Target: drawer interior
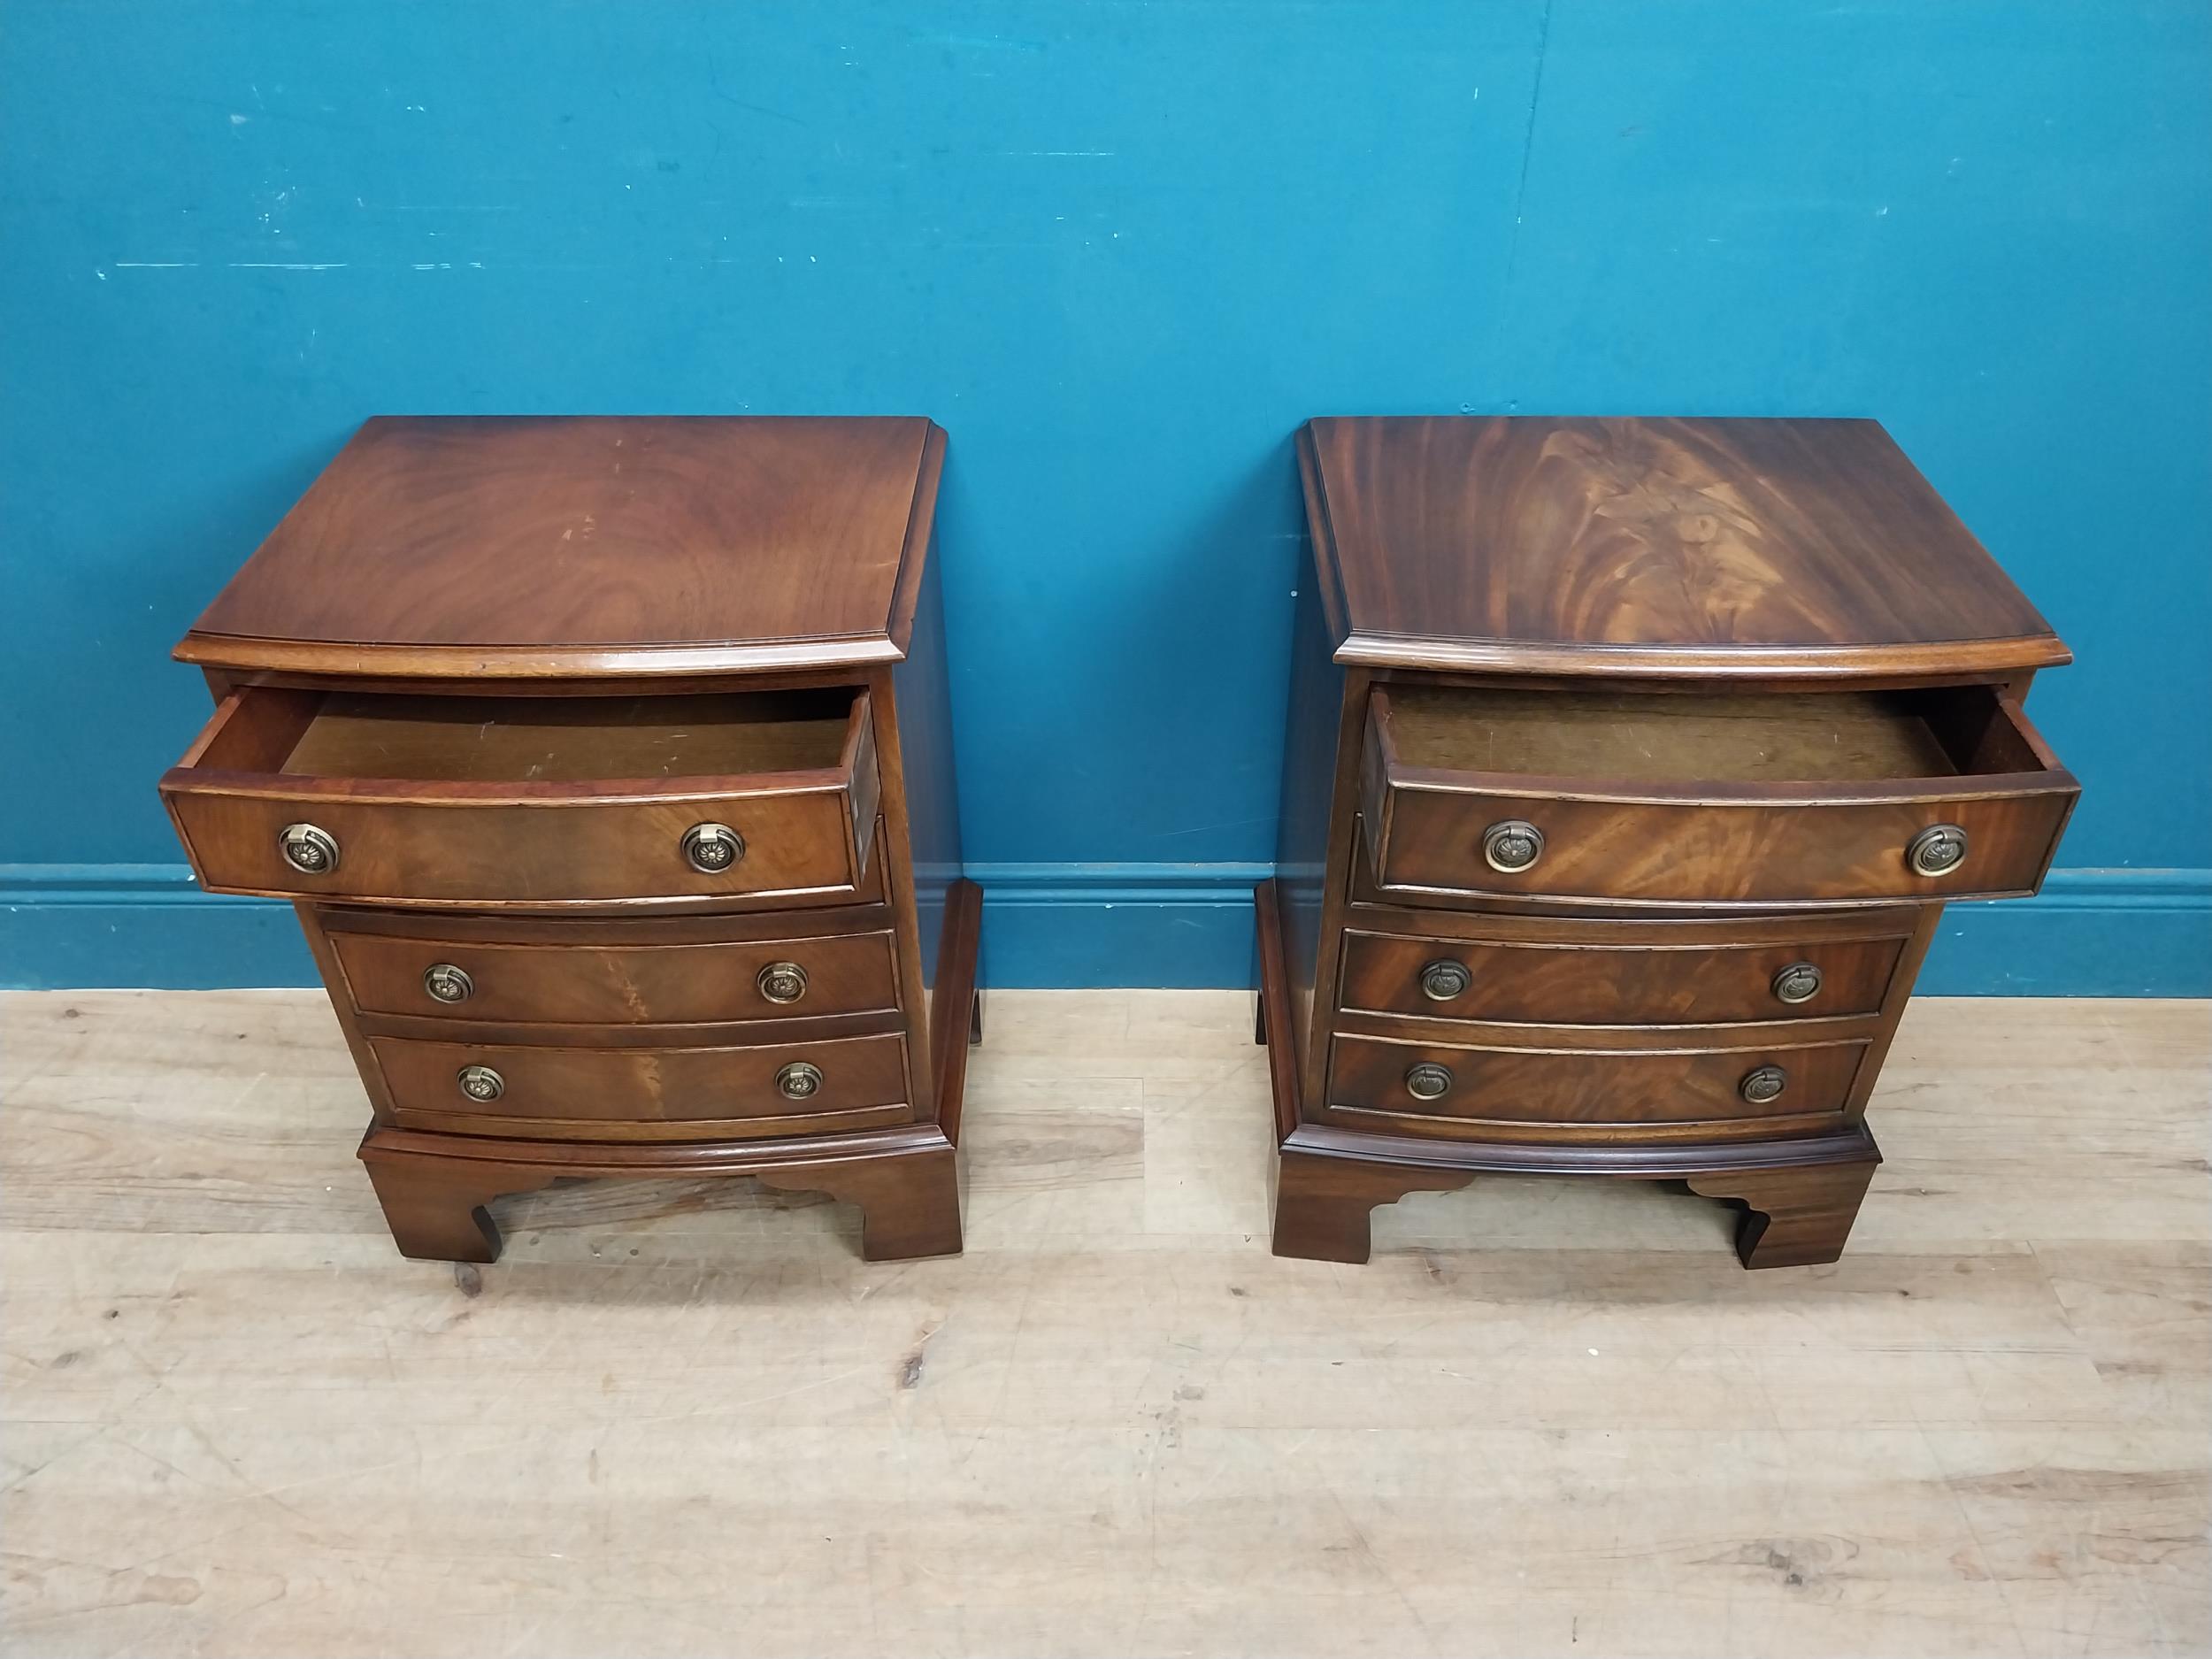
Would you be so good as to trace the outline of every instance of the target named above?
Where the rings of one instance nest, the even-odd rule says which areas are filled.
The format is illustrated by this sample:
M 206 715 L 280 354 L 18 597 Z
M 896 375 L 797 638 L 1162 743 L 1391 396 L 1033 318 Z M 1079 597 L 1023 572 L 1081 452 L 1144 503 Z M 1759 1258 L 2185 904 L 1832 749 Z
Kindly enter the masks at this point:
M 754 693 L 597 697 L 539 696 L 466 697 L 258 689 L 198 758 L 202 768 L 268 772 L 303 778 L 511 783 L 668 780 L 838 770 L 847 756 L 857 693 L 849 687 Z
M 1693 779 L 1724 784 L 1849 782 L 2044 771 L 2045 765 L 1988 687 L 1775 694 L 1549 691 L 1405 684 L 1380 692 L 1398 761 L 1425 770 L 1659 783 Z

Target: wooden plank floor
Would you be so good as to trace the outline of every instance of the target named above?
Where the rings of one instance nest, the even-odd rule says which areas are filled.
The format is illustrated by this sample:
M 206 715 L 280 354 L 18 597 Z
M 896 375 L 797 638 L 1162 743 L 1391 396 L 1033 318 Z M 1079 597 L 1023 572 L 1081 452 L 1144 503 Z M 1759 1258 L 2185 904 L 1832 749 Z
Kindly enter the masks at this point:
M 319 993 L 20 995 L 0 1002 L 0 1242 L 4 1244 L 4 1647 L 18 1655 L 2166 1655 L 2206 1650 L 2212 1363 L 2205 1004 L 1926 1001 L 1909 1013 L 1874 1113 L 1888 1157 L 1841 1265 L 1746 1275 L 1733 1263 L 1721 1207 L 1652 1187 L 1495 1179 L 1378 1212 L 1378 1259 L 1365 1270 L 1270 1257 L 1268 1100 L 1247 995 L 1187 993 L 995 994 L 971 1081 L 965 1259 L 869 1266 L 856 1258 L 853 1211 L 750 1187 L 582 1186 L 503 1203 L 508 1256 L 480 1272 L 397 1258 L 352 1153 L 366 1109 Z

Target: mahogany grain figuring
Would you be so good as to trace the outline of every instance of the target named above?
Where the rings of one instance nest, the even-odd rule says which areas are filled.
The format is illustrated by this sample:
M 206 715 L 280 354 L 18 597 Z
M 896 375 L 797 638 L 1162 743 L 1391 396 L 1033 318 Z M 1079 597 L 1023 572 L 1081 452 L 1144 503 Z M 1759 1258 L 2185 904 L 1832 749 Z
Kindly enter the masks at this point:
M 871 1258 L 958 1251 L 962 1232 L 954 1157 L 967 1037 L 975 1025 L 981 904 L 961 866 L 941 613 L 929 567 L 944 434 L 923 419 L 374 419 L 363 427 L 177 649 L 205 669 L 218 711 L 160 790 L 204 887 L 293 898 L 367 1094 L 373 1121 L 360 1152 L 403 1253 L 483 1261 L 498 1251 L 487 1202 L 569 1175 L 745 1174 L 859 1202 Z
M 1865 420 L 1409 417 L 1315 420 L 1304 430 L 1321 485 L 1313 534 L 1342 663 L 1594 676 L 1988 672 L 2059 665 L 2070 658 L 2057 637 L 1877 422 Z
M 1753 1049 L 1652 1048 L 1623 1051 L 1468 1048 L 1340 1035 L 1336 1041 L 1328 1105 L 1333 1118 L 1352 1110 L 1501 1126 L 1541 1124 L 1572 1133 L 1578 1125 L 1696 1124 L 1715 1137 L 1758 1127 L 1758 1120 L 1821 1114 L 1840 1117 L 1863 1047 L 1855 1041 L 1801 1048 L 1770 1042 Z M 1790 1075 L 1783 1096 L 1770 1104 L 1747 1102 L 1737 1087 L 1746 1072 L 1775 1063 Z M 1405 1072 L 1422 1063 L 1441 1064 L 1454 1074 L 1451 1090 L 1440 1100 L 1419 1101 L 1406 1088 Z
M 2039 887 L 2075 796 L 2072 790 L 2006 797 L 1938 795 L 1897 802 L 1629 803 L 1540 795 L 1400 787 L 1371 772 L 1369 798 L 1379 826 L 1374 840 L 1377 885 L 1383 894 L 1409 902 L 1457 893 L 1505 896 L 1538 903 L 1752 908 L 2024 895 Z M 1523 872 L 1494 871 L 1478 850 L 1485 826 L 1502 820 L 1538 822 L 1548 839 L 1541 864 Z M 1966 862 L 1940 876 L 1916 875 L 1906 864 L 1904 851 L 1917 833 L 1945 822 L 1965 827 L 1973 843 Z
M 895 661 L 904 655 L 943 437 L 926 419 L 875 418 L 378 418 L 365 424 L 195 625 L 177 652 L 186 661 L 236 669 L 405 674 L 575 676 L 595 671 L 655 673 Z
M 1269 1048 L 1281 1162 L 1274 1242 L 1278 1254 L 1364 1261 L 1372 1206 L 1495 1171 L 1675 1179 L 1742 1207 L 1738 1253 L 1747 1267 L 1835 1260 L 1879 1159 L 1863 1113 L 1946 900 L 2034 892 L 2080 791 L 2020 709 L 2035 670 L 2068 660 L 2065 647 L 1872 421 L 1416 417 L 1311 421 L 1297 446 L 1316 571 L 1297 607 L 1277 878 L 1256 892 L 1263 984 L 1257 1034 Z
M 1661 1025 L 1766 1019 L 1801 1019 L 1878 1013 L 1903 947 L 1903 937 L 1703 945 L 1692 941 L 1658 945 L 1598 942 L 1571 944 L 1533 940 L 1483 941 L 1380 934 L 1356 922 L 1346 929 L 1340 1002 L 1343 1010 L 1432 1019 Z M 1421 987 L 1421 970 L 1438 962 L 1458 964 L 1470 971 L 1468 989 L 1447 1000 L 1431 995 Z M 1801 1002 L 1785 1002 L 1774 987 L 1782 971 L 1802 963 L 1821 974 L 1818 989 Z
M 171 786 L 171 810 L 203 885 L 208 890 L 349 902 L 472 908 L 503 903 L 562 906 L 628 904 L 655 908 L 753 897 L 805 898 L 820 903 L 858 897 L 868 861 L 868 838 L 852 808 L 856 791 L 830 780 L 803 790 L 762 786 L 763 779 L 745 787 L 642 796 L 599 793 L 595 784 L 577 794 L 531 800 L 362 797 L 342 791 L 232 790 L 188 781 Z M 697 872 L 680 857 L 680 838 L 703 820 L 731 821 L 748 839 L 746 856 L 724 872 Z M 277 842 L 284 826 L 305 818 L 334 833 L 344 850 L 337 869 L 311 876 L 286 865 Z
M 334 932 L 332 940 L 351 997 L 361 1012 L 454 1020 L 586 1025 L 675 1025 L 897 1012 L 894 935 L 887 931 L 826 937 L 614 945 L 595 942 L 503 943 L 444 936 L 434 923 L 420 937 Z M 771 1002 L 759 982 L 765 970 L 787 962 L 804 974 L 803 989 L 788 1002 Z M 426 987 L 426 976 L 439 964 L 457 967 L 469 977 L 469 992 L 460 1002 L 441 1002 Z
M 1916 705 L 1894 695 L 1797 694 L 1814 708 L 1794 718 L 1770 711 L 1791 698 L 1717 698 L 1682 692 L 1661 700 L 1594 698 L 1555 692 L 1562 716 L 1548 724 L 1517 707 L 1508 719 L 1494 710 L 1536 695 L 1400 685 L 1371 694 L 1362 797 L 1379 887 L 1403 897 L 1465 889 L 1542 902 L 1777 905 L 1994 896 L 2034 891 L 2079 791 L 2009 699 L 1983 691 L 1932 694 Z M 1521 872 L 1495 870 L 1479 855 L 1483 833 L 1499 821 L 1531 822 L 1548 838 L 1540 863 Z M 1916 872 L 1905 856 L 1915 834 L 1942 823 L 1965 828 L 1973 849 L 1962 864 L 1935 875 Z M 1537 775 L 1475 769 L 1503 750 L 1502 758 L 1562 769 Z M 1400 711 L 1409 701 L 1416 716 L 1408 743 Z M 1985 774 L 1983 763 L 2020 768 Z
M 906 1097 L 906 1058 L 899 1034 L 887 1034 L 733 1047 L 584 1048 L 373 1038 L 371 1041 L 403 1122 L 410 1114 L 462 1114 L 485 1119 L 603 1120 L 596 1132 L 618 1140 L 634 1128 L 689 1124 L 695 1140 L 700 1121 L 800 1117 L 822 1119 L 825 1127 L 849 1112 L 902 1106 Z M 774 1079 L 787 1064 L 818 1062 L 826 1079 L 820 1093 L 801 1104 L 779 1093 Z M 455 1079 L 465 1066 L 481 1064 L 498 1071 L 507 1087 L 495 1103 L 478 1104 L 461 1093 Z

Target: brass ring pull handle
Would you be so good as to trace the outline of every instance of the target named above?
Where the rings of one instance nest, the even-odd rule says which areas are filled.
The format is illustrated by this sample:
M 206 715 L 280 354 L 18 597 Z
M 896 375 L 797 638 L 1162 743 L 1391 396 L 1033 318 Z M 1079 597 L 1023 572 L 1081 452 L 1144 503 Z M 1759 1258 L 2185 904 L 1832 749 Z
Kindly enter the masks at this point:
M 1771 982 L 1772 995 L 1784 1004 L 1795 1005 L 1806 1003 L 1818 995 L 1824 982 L 1822 970 L 1812 962 L 1800 961 L 1786 964 L 1775 974 Z
M 802 1061 L 789 1064 L 780 1070 L 776 1076 L 777 1088 L 786 1098 L 803 1101 L 816 1094 L 826 1081 L 821 1071 L 812 1064 Z
M 804 995 L 808 987 L 808 975 L 800 964 L 787 961 L 772 962 L 762 969 L 757 978 L 757 986 L 764 999 L 772 1003 L 787 1004 L 796 1002 Z
M 1786 1089 L 1786 1072 L 1780 1066 L 1769 1064 L 1757 1067 L 1745 1074 L 1739 1085 L 1739 1094 L 1745 1102 L 1753 1104 L 1764 1104 L 1779 1098 Z
M 1937 877 L 1950 873 L 1962 864 L 1968 850 L 1968 837 L 1962 826 L 1940 823 L 1923 829 L 1911 839 L 1905 850 L 1906 862 L 1913 873 L 1924 877 Z
M 1502 873 L 1517 873 L 1532 867 L 1541 857 L 1546 840 L 1540 829 L 1525 820 L 1510 819 L 1494 824 L 1486 832 L 1481 843 L 1485 860 L 1492 869 Z
M 437 962 L 426 969 L 422 978 L 425 990 L 431 998 L 442 1003 L 454 1004 L 467 1000 L 473 991 L 472 978 L 466 971 L 456 964 Z
M 708 875 L 727 872 L 744 857 L 744 841 L 735 830 L 726 825 L 710 822 L 695 825 L 685 832 L 679 845 L 685 861 L 693 870 Z
M 489 1102 L 499 1099 L 504 1093 L 504 1081 L 500 1073 L 492 1068 L 480 1064 L 471 1064 L 461 1069 L 456 1076 L 461 1093 L 472 1101 L 479 1102 Z
M 313 876 L 330 874 L 340 866 L 340 849 L 336 839 L 322 828 L 309 823 L 295 823 L 283 827 L 279 835 L 280 850 L 287 864 L 300 873 Z
M 1454 1074 L 1447 1066 L 1434 1063 L 1421 1063 L 1414 1065 L 1406 1072 L 1404 1079 L 1407 1089 L 1417 1099 L 1429 1101 L 1440 1098 L 1449 1091 L 1454 1082 Z
M 1430 962 L 1420 971 L 1419 984 L 1423 995 L 1432 1001 L 1447 1002 L 1462 995 L 1471 985 L 1471 975 L 1466 965 L 1459 961 L 1447 958 Z

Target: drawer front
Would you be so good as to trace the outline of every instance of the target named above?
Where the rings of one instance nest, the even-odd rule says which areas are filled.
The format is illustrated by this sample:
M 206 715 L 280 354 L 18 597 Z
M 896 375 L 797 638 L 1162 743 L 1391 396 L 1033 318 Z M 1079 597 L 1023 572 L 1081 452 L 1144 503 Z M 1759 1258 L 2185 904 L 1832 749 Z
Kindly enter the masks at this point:
M 877 1126 L 910 1121 L 904 1039 L 892 1033 L 752 1047 L 591 1048 L 431 1041 L 379 1036 L 369 1041 L 403 1127 L 546 1138 L 700 1140 Z M 795 1097 L 779 1079 L 800 1065 L 814 1069 L 811 1091 Z M 490 1098 L 472 1094 L 463 1083 L 466 1072 Z
M 484 943 L 474 941 L 338 932 L 329 935 L 355 1005 L 365 1012 L 510 1023 L 581 1024 L 707 1023 L 896 1011 L 897 1002 L 892 933 L 882 932 L 821 938 L 632 946 Z
M 1809 802 L 1766 806 L 1641 804 L 1561 798 L 1406 791 L 1389 803 L 1375 852 L 1378 890 L 1402 902 L 1429 892 L 1626 904 L 1806 903 L 1934 900 L 2029 894 L 2037 889 L 2071 805 L 2072 796 L 1831 804 Z M 1920 877 L 1907 865 L 1907 849 L 1922 832 L 1944 824 L 1964 830 L 1970 849 L 1962 865 L 1943 877 Z M 1535 864 L 1512 874 L 1490 869 L 1481 849 L 1493 826 L 1514 822 L 1532 824 L 1545 838 Z
M 2079 790 L 2010 701 L 1980 689 L 1932 694 L 1885 724 L 1888 707 L 1872 695 L 1714 701 L 1736 719 L 1683 694 L 1675 733 L 1664 699 L 1647 699 L 1624 715 L 1648 741 L 1650 774 L 1629 780 L 1477 769 L 1499 753 L 1519 764 L 1628 765 L 1632 760 L 1600 724 L 1552 742 L 1541 741 L 1543 697 L 1529 693 L 1509 719 L 1492 710 L 1481 692 L 1417 686 L 1401 692 L 1407 714 L 1394 718 L 1388 689 L 1373 692 L 1363 762 L 1362 806 L 1378 893 L 1401 902 L 1473 895 L 1586 905 L 1769 906 L 1938 901 L 2032 893 L 2039 884 Z M 1824 764 L 1814 720 L 1789 712 L 1795 704 L 1837 711 L 1837 777 L 1792 782 L 1792 768 Z M 1586 726 L 1605 712 L 1570 697 L 1559 705 Z M 1963 856 L 1940 858 L 1963 837 Z
M 1346 1010 L 1432 1018 L 1593 1025 L 1702 1024 L 1870 1014 L 1878 1011 L 1905 943 L 1903 938 L 1812 941 L 1800 943 L 1722 946 L 1604 945 L 1412 937 L 1347 930 L 1342 961 L 1340 1005 Z
M 1701 1131 L 1769 1133 L 1784 1119 L 1833 1124 L 1844 1112 L 1866 1045 L 1859 1039 L 1812 1045 L 1686 1049 L 1591 1050 L 1476 1048 L 1339 1035 L 1333 1040 L 1327 1096 L 1331 1110 L 1505 1131 L 1525 1140 L 1532 1129 Z M 1769 1067 L 1782 1072 L 1781 1093 L 1763 1100 L 1746 1081 Z M 1437 1068 L 1429 1079 L 1417 1075 L 1421 1068 Z
M 488 716 L 480 754 L 457 715 L 477 706 L 438 698 L 400 698 L 411 718 L 380 719 L 357 712 L 377 700 L 259 687 L 233 693 L 183 761 L 162 779 L 161 792 L 202 885 L 211 890 L 334 901 L 438 904 L 565 904 L 787 897 L 843 902 L 861 893 L 877 813 L 878 785 L 868 698 L 855 695 L 833 719 L 795 723 L 803 733 L 828 726 L 797 771 L 638 777 L 684 753 L 672 716 L 650 727 L 623 719 L 651 700 L 589 703 L 563 726 L 532 709 L 502 725 Z M 734 697 L 718 703 L 731 732 L 773 730 L 777 723 L 728 716 Z M 770 760 L 786 749 L 760 744 Z
M 175 802 L 176 819 L 203 885 L 211 890 L 388 902 L 566 903 L 805 894 L 833 902 L 856 894 L 859 873 L 841 802 L 821 795 L 749 800 L 725 797 L 651 803 L 603 802 L 562 807 L 200 795 Z M 703 821 L 727 824 L 744 836 L 746 853 L 732 870 L 710 876 L 690 868 L 680 848 L 685 833 Z M 279 843 L 288 826 L 310 821 L 342 849 L 338 866 L 326 875 L 305 875 L 287 865 Z

